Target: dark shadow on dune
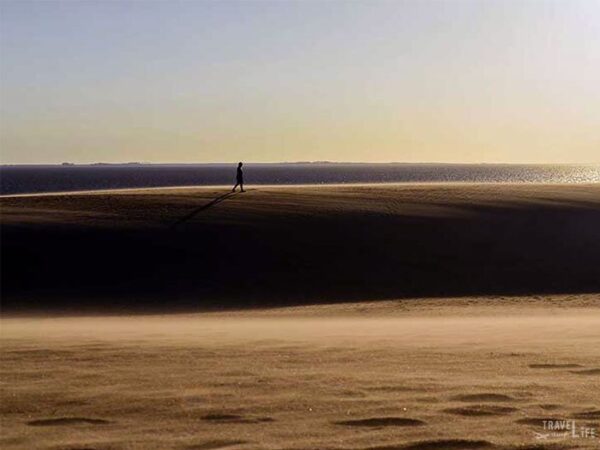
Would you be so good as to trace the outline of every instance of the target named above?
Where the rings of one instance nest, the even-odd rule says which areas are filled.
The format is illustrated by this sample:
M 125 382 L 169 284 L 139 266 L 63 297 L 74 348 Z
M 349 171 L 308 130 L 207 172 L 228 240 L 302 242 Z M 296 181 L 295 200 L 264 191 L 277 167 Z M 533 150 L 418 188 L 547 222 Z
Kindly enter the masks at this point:
M 237 194 L 237 192 L 228 192 L 215 198 L 208 203 L 200 207 L 195 209 L 181 218 L 175 222 L 169 227 L 172 229 L 176 229 L 180 225 L 192 219 L 197 215 L 203 211 L 208 209 Z
M 522 202 L 462 205 L 458 214 L 431 217 L 398 213 L 342 208 L 308 214 L 294 208 L 293 198 L 288 197 L 266 209 L 252 209 L 253 196 L 239 209 L 219 208 L 200 222 L 189 219 L 232 196 L 229 192 L 182 216 L 170 202 L 173 229 L 134 222 L 123 225 L 120 218 L 128 216 L 131 199 L 112 199 L 116 218 L 104 226 L 90 227 L 85 220 L 12 223 L 2 225 L 2 307 L 4 312 L 159 312 L 266 307 L 353 301 L 433 297 L 592 293 L 600 292 L 600 206 L 588 201 L 533 203 Z M 83 197 L 69 198 L 69 207 L 75 209 Z M 47 206 L 41 196 L 32 208 Z M 88 201 L 103 202 L 99 195 Z M 463 401 L 489 401 L 481 398 Z

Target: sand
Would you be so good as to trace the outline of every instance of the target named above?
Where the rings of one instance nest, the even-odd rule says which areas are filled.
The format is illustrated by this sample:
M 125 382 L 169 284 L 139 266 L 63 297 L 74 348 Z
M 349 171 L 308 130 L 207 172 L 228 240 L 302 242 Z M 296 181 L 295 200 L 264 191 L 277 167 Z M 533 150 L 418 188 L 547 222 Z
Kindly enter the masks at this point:
M 59 195 L 1 197 L 3 251 L 2 290 L 4 311 L 98 311 L 184 311 L 214 308 L 238 308 L 425 297 L 591 293 L 600 292 L 600 185 L 433 184 L 429 185 L 372 185 L 354 186 L 250 187 L 246 193 L 229 194 L 226 188 L 151 189 Z
M 178 315 L 2 319 L 2 448 L 33 448 L 324 449 L 401 449 L 536 448 L 542 449 L 597 448 L 600 443 L 600 296 L 594 295 L 529 298 L 425 299 L 309 306 L 263 310 Z M 575 421 L 576 434 L 544 430 L 544 420 Z
M 222 188 L 165 189 L 0 198 L 2 222 L 1 417 L 1 449 L 100 449 L 143 448 L 212 449 L 536 449 L 599 448 L 600 437 L 600 185 L 453 185 L 262 187 L 228 197 Z

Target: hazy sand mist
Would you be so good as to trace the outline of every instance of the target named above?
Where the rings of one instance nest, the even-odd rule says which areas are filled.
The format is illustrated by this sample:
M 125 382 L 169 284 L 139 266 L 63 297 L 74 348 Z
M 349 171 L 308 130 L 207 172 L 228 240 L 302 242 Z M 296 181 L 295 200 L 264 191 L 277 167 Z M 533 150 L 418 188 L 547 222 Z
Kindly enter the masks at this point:
M 39 318 L 4 319 L 2 323 L 2 382 L 3 448 L 227 448 L 254 449 L 277 448 L 335 449 L 394 448 L 525 448 L 540 443 L 535 434 L 543 431 L 543 419 L 575 420 L 578 426 L 597 427 L 600 417 L 600 298 L 594 295 L 573 297 L 415 300 L 290 308 L 273 311 L 164 316 Z M 542 441 L 546 448 L 597 448 L 598 440 L 569 437 Z

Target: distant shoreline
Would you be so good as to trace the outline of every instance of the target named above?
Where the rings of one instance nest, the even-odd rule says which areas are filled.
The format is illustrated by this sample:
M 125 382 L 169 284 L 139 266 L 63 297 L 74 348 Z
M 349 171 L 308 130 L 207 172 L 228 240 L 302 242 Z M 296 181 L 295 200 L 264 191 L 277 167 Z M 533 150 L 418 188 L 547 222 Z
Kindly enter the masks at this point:
M 425 166 L 511 166 L 523 166 L 546 167 L 558 166 L 591 167 L 600 167 L 600 162 L 596 163 L 569 163 L 565 162 L 559 163 L 493 163 L 485 162 L 473 163 L 451 162 L 401 162 L 397 161 L 381 162 L 332 161 L 306 161 L 272 162 L 251 162 L 245 162 L 246 165 L 262 166 L 277 165 L 386 165 Z M 237 164 L 237 161 L 227 162 L 193 162 L 183 163 L 172 162 L 166 163 L 134 162 L 110 162 L 76 163 L 69 162 L 57 163 L 28 163 L 0 164 L 0 168 L 15 167 L 107 167 L 122 166 L 126 167 L 137 166 L 165 166 L 169 167 L 192 166 L 226 166 Z

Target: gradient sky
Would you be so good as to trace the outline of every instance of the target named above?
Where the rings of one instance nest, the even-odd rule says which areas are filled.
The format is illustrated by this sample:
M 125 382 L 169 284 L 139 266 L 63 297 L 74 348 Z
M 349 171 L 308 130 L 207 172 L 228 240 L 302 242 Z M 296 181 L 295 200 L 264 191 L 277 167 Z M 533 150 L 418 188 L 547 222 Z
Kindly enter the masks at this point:
M 0 159 L 2 163 L 117 162 L 230 162 L 240 160 L 256 162 L 323 160 L 338 161 L 600 163 L 600 0 L 314 1 L 129 1 L 0 1 Z

